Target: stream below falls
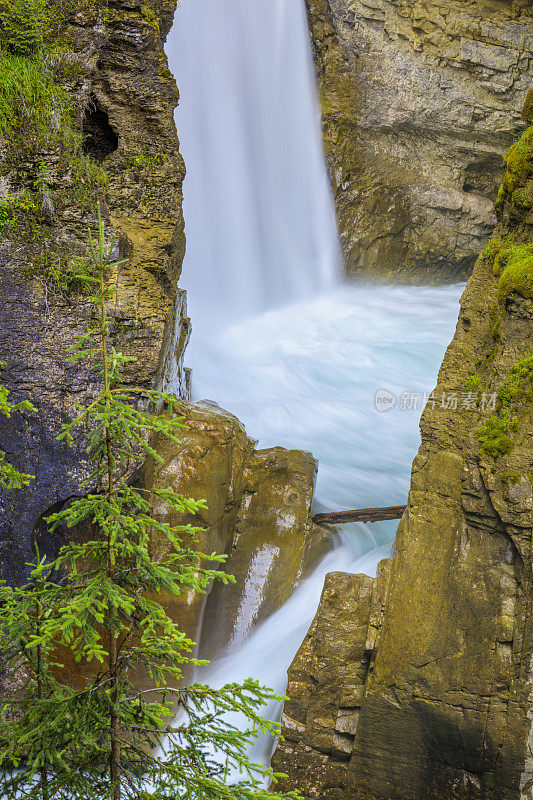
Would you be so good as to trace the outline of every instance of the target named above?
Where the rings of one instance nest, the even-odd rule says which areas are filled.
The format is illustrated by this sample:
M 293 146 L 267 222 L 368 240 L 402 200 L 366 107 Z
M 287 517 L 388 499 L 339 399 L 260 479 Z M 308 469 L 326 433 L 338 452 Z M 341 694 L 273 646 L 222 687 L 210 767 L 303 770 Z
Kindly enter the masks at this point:
M 279 445 L 311 451 L 319 461 L 315 501 L 315 511 L 392 505 L 406 503 L 412 461 L 420 444 L 418 426 L 424 394 L 432 392 L 445 349 L 453 335 L 462 285 L 438 287 L 344 286 L 315 299 L 274 310 L 203 338 L 196 336 L 188 357 L 194 368 L 193 399 L 210 398 L 237 415 L 260 446 Z M 340 525 L 334 548 L 284 606 L 252 631 L 244 646 L 216 662 L 199 677 L 214 686 L 251 677 L 283 694 L 286 686 L 286 672 L 314 617 L 327 571 L 375 574 L 378 561 L 389 555 L 398 521 L 355 523 Z M 374 396 L 381 388 L 395 395 L 396 405 L 387 411 L 377 411 Z M 266 737 L 260 737 L 252 754 L 254 759 L 267 764 L 273 743 Z M 273 720 L 279 715 L 279 708 L 273 706 L 264 712 Z M 419 408 L 401 408 L 412 403 Z
M 430 393 L 436 382 L 437 371 L 456 324 L 461 285 L 438 287 L 365 286 L 342 283 L 334 210 L 321 145 L 320 118 L 303 0 L 183 0 L 177 12 L 166 50 L 182 96 L 175 118 L 188 173 L 184 189 L 187 248 L 181 285 L 187 292 L 194 333 L 185 360 L 193 370 L 192 399 L 210 399 L 237 415 L 262 448 L 277 445 L 311 451 L 320 462 L 315 499 L 316 511 L 401 504 L 407 500 L 411 463 L 419 444 L 418 424 L 425 393 Z M 214 663 L 197 677 L 216 686 L 250 676 L 282 693 L 286 685 L 286 672 L 314 616 L 326 572 L 337 570 L 374 574 L 379 560 L 389 554 L 397 522 L 341 525 L 333 549 L 280 610 L 254 629 L 242 646 Z M 273 743 L 268 737 L 260 737 L 251 753 L 253 760 L 268 763 Z M 386 411 L 376 409 L 375 396 L 381 389 L 394 396 L 395 406 Z M 279 706 L 264 710 L 272 720 L 280 715 Z

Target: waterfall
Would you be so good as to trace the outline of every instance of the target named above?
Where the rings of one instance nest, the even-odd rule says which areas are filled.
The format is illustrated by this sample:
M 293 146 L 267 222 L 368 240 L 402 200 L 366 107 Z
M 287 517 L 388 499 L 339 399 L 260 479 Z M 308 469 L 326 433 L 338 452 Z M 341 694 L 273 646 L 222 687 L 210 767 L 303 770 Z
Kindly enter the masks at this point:
M 194 333 L 185 360 L 193 369 L 193 399 L 210 398 L 237 415 L 262 446 L 280 445 L 312 451 L 320 463 L 316 497 L 317 507 L 336 509 L 404 503 L 408 491 L 410 467 L 419 442 L 418 425 L 423 395 L 434 387 L 437 370 L 454 329 L 461 286 L 435 287 L 351 286 L 340 281 L 338 244 L 332 203 L 321 146 L 318 108 L 303 0 L 182 0 L 166 50 L 182 96 L 175 118 L 188 173 L 184 188 L 187 249 L 181 286 L 188 291 Z M 241 649 L 222 658 L 199 677 L 215 685 L 251 676 L 283 693 L 286 683 L 286 671 L 315 613 L 325 573 L 332 570 L 374 573 L 378 560 L 388 554 L 396 523 L 348 524 L 336 540 L 336 546 L 285 605 L 253 631 Z M 396 397 L 396 406 L 383 413 L 375 406 L 375 393 L 382 388 Z M 253 747 L 251 757 L 267 763 L 273 742 L 262 736 Z M 420 399 L 409 409 L 401 405 L 402 392 Z M 264 713 L 274 719 L 281 711 L 273 705 Z
M 266 309 L 306 297 L 333 285 L 339 272 L 339 252 L 333 206 L 322 151 L 319 115 L 303 0 L 181 0 L 167 45 L 169 64 L 176 77 L 181 97 L 175 120 L 188 173 L 184 189 L 187 248 L 181 285 L 187 290 L 191 317 L 198 335 L 209 335 L 216 320 L 220 324 L 255 315 Z

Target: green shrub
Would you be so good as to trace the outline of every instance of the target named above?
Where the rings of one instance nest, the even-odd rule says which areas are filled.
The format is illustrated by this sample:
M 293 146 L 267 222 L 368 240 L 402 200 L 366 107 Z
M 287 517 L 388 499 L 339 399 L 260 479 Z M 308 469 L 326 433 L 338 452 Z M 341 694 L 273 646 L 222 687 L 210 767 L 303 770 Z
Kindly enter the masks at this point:
M 12 236 L 23 236 L 25 240 L 35 241 L 42 238 L 42 232 L 40 228 L 42 221 L 42 208 L 36 195 L 28 190 L 24 191 L 17 195 L 8 194 L 0 203 L 0 236 L 4 238 Z
M 0 42 L 2 49 L 12 54 L 20 56 L 28 56 L 36 53 L 42 48 L 49 21 L 49 16 L 46 0 L 0 0 Z
M 44 249 L 43 252 L 28 260 L 23 275 L 28 279 L 39 279 L 46 287 L 48 292 L 55 295 L 74 294 L 90 295 L 90 285 L 88 281 L 95 275 L 91 260 L 83 256 L 73 256 L 65 251 Z
M 8 460 L 4 451 L 0 449 L 0 488 L 6 490 L 20 489 L 24 486 L 28 485 L 36 476 L 19 472 Z M 9 419 L 15 412 L 30 411 L 35 412 L 38 410 L 28 401 L 23 401 L 13 405 L 9 400 L 9 390 L 4 386 L 0 384 L 0 414 Z M 4 363 L 0 361 L 0 370 L 6 367 Z

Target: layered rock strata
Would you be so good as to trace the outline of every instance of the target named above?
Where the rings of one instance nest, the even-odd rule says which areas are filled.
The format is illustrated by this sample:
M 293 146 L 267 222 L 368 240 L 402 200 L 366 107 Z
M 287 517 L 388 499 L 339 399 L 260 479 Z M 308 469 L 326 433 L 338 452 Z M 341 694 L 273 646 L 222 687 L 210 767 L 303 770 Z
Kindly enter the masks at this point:
M 346 780 L 346 769 L 353 750 L 354 740 L 369 678 L 372 672 L 379 638 L 390 571 L 390 560 L 383 560 L 379 566 L 377 578 L 336 572 L 327 575 L 315 618 L 289 670 L 287 692 L 290 699 L 285 705 L 282 719 L 284 740 L 279 743 L 275 756 L 275 768 L 290 775 L 282 784 L 283 788 L 293 787 L 295 775 L 301 792 L 310 797 L 343 797 L 342 787 Z
M 529 1 L 462 0 L 306 0 L 322 109 L 324 139 L 346 268 L 350 274 L 408 282 L 445 281 L 467 278 L 494 225 L 493 210 L 501 169 L 501 155 L 519 128 L 519 112 L 533 75 L 533 10 Z

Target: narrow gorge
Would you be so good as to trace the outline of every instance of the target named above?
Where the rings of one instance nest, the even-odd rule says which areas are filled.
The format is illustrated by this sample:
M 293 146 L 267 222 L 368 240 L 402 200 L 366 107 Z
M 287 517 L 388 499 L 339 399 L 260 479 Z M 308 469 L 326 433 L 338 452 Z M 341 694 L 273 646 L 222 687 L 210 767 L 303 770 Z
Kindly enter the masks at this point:
M 173 420 L 172 395 L 185 427 L 173 438 L 155 422 L 121 461 L 108 439 L 108 463 L 122 464 L 119 484 L 139 492 L 155 521 L 146 555 L 154 565 L 188 562 L 223 570 L 233 580 L 208 580 L 207 593 L 188 572 L 178 593 L 166 579 L 145 592 L 195 646 L 182 663 L 176 726 L 197 720 L 180 691 L 195 680 L 218 692 L 252 678 L 287 700 L 267 694 L 261 715 L 282 725 L 242 739 L 242 759 L 262 765 L 249 786 L 239 759 L 226 761 L 218 721 L 239 737 L 250 725 L 250 707 L 228 704 L 215 720 L 190 751 L 163 795 L 151 772 L 132 794 L 126 766 L 117 783 L 116 731 L 111 724 L 110 782 L 98 797 L 261 800 L 297 790 L 307 800 L 533 800 L 531 635 L 533 184 L 533 10 L 526 0 L 181 0 L 76 0 L 69 8 L 60 0 L 1 0 L 0 159 L 0 363 L 10 402 L 31 401 L 34 409 L 14 413 L 0 406 L 0 460 L 30 476 L 14 491 L 0 473 L 1 576 L 11 586 L 34 586 L 34 549 L 52 564 L 70 546 L 83 546 L 103 522 L 51 525 L 49 518 L 88 496 L 112 496 L 94 477 L 87 426 L 58 441 L 62 427 L 98 398 L 102 375 L 89 356 L 72 361 L 69 349 L 97 319 L 86 229 L 95 231 L 97 201 L 104 211 L 101 234 L 111 247 L 102 304 L 108 320 L 103 336 L 112 360 L 124 353 L 117 383 L 135 408 Z M 112 717 L 135 728 L 143 694 L 153 692 L 154 675 L 140 657 L 138 668 L 125 667 L 133 716 L 120 718 L 117 671 L 102 672 Z M 408 503 L 401 521 L 317 525 L 316 512 Z M 3 720 L 28 679 L 4 648 L 1 637 Z M 68 686 L 83 693 L 99 670 L 68 653 L 60 656 Z M 47 795 L 45 765 L 28 797 L 78 799 L 73 767 L 64 788 Z M 162 720 L 150 744 L 158 759 L 171 758 L 171 728 Z M 120 611 L 128 631 L 119 649 L 135 629 L 136 612 Z M 39 72 L 39 91 L 22 76 L 29 63 Z M 49 579 L 61 586 L 73 579 L 51 571 Z M 146 401 L 153 389 L 161 393 L 158 406 Z M 271 783 L 270 763 L 281 779 Z

